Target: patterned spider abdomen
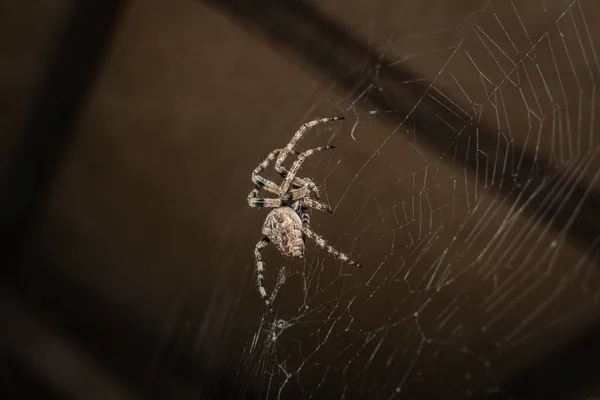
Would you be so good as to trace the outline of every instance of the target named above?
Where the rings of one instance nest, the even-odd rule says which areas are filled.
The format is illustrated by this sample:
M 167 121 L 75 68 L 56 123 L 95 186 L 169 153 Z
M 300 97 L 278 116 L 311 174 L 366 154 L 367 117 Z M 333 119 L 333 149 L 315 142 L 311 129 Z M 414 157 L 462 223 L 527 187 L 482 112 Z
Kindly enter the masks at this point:
M 287 206 L 282 206 L 271 211 L 266 218 L 262 229 L 262 233 L 267 236 L 277 249 L 286 257 L 303 258 L 305 249 L 304 236 L 301 230 L 302 226 L 302 222 L 300 216 L 291 208 Z

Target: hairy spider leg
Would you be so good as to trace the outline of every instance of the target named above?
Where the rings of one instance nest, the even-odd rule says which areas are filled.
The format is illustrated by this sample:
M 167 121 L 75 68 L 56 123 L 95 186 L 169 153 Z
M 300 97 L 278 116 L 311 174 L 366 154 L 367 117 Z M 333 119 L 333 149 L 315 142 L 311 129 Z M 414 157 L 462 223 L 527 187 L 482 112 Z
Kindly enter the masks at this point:
M 280 154 L 276 161 L 275 166 L 276 171 L 281 173 L 282 169 L 282 163 L 292 151 L 295 147 L 297 143 L 308 130 L 317 124 L 346 119 L 339 115 L 338 117 L 329 117 L 317 119 L 304 123 L 298 130 Z
M 300 216 L 302 224 L 305 228 L 309 228 L 310 224 L 310 216 L 308 212 L 308 208 L 305 203 L 305 201 L 309 198 L 299 199 L 296 203 L 295 202 L 292 206 L 293 210 Z
M 304 201 L 300 207 L 300 218 L 302 221 L 302 226 L 306 228 L 310 228 L 310 215 L 308 212 L 308 208 L 304 205 Z
M 254 189 L 248 196 L 248 203 L 250 207 L 255 208 L 275 208 L 280 207 L 284 205 L 284 201 L 280 199 L 272 198 L 262 198 L 258 197 L 258 189 Z
M 307 185 L 315 195 L 315 199 L 318 200 L 320 199 L 320 192 L 318 186 L 309 178 L 301 178 L 294 176 L 292 182 L 292 186 L 297 187 L 301 187 Z M 281 170 L 277 171 L 281 177 L 285 179 L 289 175 L 289 170 L 281 165 Z M 292 149 L 291 154 L 298 155 L 302 153 L 297 151 L 293 150 Z M 281 150 L 283 149 L 278 149 Z
M 307 213 L 307 208 L 303 207 L 301 212 L 300 215 L 302 223 L 302 224 L 305 228 L 309 228 L 310 226 L 310 216 L 308 212 Z
M 292 186 L 298 188 L 296 187 L 308 186 L 315 195 L 315 199 L 320 200 L 320 192 L 316 184 L 309 178 L 301 178 L 294 176 L 292 182 Z M 283 177 L 281 178 L 286 178 L 289 172 L 285 167 L 282 167 L 282 171 L 278 173 Z M 293 154 L 302 154 L 299 152 L 293 152 Z
M 324 203 L 311 199 L 307 197 L 303 201 L 304 208 L 313 208 L 317 210 L 326 212 L 330 213 L 334 212 L 333 211 L 330 206 Z
M 258 290 L 261 296 L 265 302 L 270 312 L 274 314 L 271 301 L 265 290 L 264 285 L 264 264 L 262 260 L 261 250 L 265 248 L 269 243 L 269 237 L 265 237 L 255 245 L 255 256 L 257 272 L 257 284 Z
M 258 175 L 261 172 L 268 166 L 283 149 L 275 149 L 255 168 L 252 174 L 252 181 L 256 184 L 266 188 L 278 187 L 275 183 Z M 315 184 L 308 178 L 303 178 L 295 177 L 292 183 L 294 187 L 301 187 L 307 185 L 316 192 L 317 200 L 319 195 Z M 278 171 L 279 175 L 285 178 L 289 171 L 285 167 L 281 167 L 281 171 Z M 291 154 L 297 155 L 302 154 L 299 152 L 292 149 Z
M 296 189 L 291 190 L 287 192 L 283 198 L 262 198 L 257 196 L 261 187 L 257 185 L 249 194 L 247 198 L 250 207 L 257 208 L 267 207 L 274 208 L 279 207 L 285 205 L 290 202 L 296 201 L 303 198 L 309 198 L 307 197 L 310 193 L 310 190 L 307 186 Z
M 278 193 L 278 185 L 271 181 L 258 175 L 261 172 L 270 164 L 281 151 L 283 149 L 276 149 L 271 152 L 268 155 L 253 171 L 251 177 L 252 181 L 259 187 L 263 187 L 267 190 L 273 193 Z
M 252 182 L 259 188 L 263 188 L 268 191 L 275 194 L 279 194 L 279 186 L 274 182 L 263 177 L 258 174 L 264 170 L 282 150 L 283 149 L 275 149 L 253 170 L 251 178 Z M 303 179 L 295 177 L 292 185 L 298 188 L 307 187 L 314 192 L 317 200 L 319 199 L 320 195 L 319 191 L 316 185 L 313 181 L 307 178 Z M 283 172 L 279 172 L 281 176 L 287 176 L 288 170 L 283 167 Z M 292 154 L 301 154 L 295 151 L 294 150 Z
M 315 195 L 315 199 L 318 200 L 320 199 L 320 192 L 316 184 L 309 178 L 302 178 L 294 177 L 294 181 L 293 179 L 292 184 L 294 186 L 298 185 L 294 182 L 297 180 L 304 182 L 305 185 L 309 187 L 314 194 Z
M 311 239 L 320 247 L 328 251 L 333 257 L 351 265 L 353 265 L 359 268 L 362 266 L 360 264 L 352 260 L 345 254 L 339 251 L 333 247 L 326 243 L 326 242 L 323 238 L 313 231 L 303 226 L 302 231 L 307 237 Z
M 284 195 L 288 191 L 294 177 L 299 170 L 306 159 L 308 157 L 313 154 L 324 150 L 331 149 L 335 148 L 335 146 L 321 146 L 316 148 L 305 151 L 300 154 L 290 169 L 288 174 L 279 188 L 279 192 L 280 196 Z

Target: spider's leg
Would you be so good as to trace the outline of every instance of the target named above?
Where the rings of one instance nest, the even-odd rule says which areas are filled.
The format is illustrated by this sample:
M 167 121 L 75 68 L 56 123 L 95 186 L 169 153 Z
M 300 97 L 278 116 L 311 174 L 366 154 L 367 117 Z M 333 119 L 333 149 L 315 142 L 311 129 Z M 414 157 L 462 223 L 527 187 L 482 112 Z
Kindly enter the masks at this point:
M 307 197 L 303 199 L 303 203 L 306 209 L 307 208 L 313 208 L 317 210 L 326 212 L 330 213 L 334 213 L 330 206 L 326 204 L 312 199 Z
M 302 178 L 294 177 L 292 184 L 295 187 L 299 187 L 303 186 L 307 183 L 305 182 L 306 178 Z M 283 178 L 285 179 L 290 171 L 288 169 L 282 166 L 280 171 L 278 171 L 279 175 Z M 301 153 L 294 151 L 293 150 L 292 154 L 301 154 Z
M 256 187 L 260 189 L 264 189 L 271 193 L 278 194 L 279 190 L 279 186 L 273 182 L 269 180 L 258 175 L 254 175 L 256 176 L 252 176 L 252 180 Z
M 282 164 L 288 155 L 292 152 L 295 147 L 297 143 L 301 138 L 309 129 L 318 124 L 321 123 L 340 120 L 344 120 L 344 117 L 328 117 L 324 118 L 316 119 L 315 120 L 305 123 L 301 126 L 280 154 L 275 163 L 275 168 L 277 172 L 282 173 Z
M 272 193 L 277 194 L 279 193 L 279 186 L 274 182 L 263 177 L 258 174 L 264 170 L 282 150 L 283 149 L 275 149 L 253 171 L 251 179 L 258 189 L 264 189 Z M 296 188 L 300 188 L 308 184 L 309 189 L 315 192 L 316 199 L 320 198 L 318 189 L 312 180 L 305 178 L 294 178 L 292 185 Z M 282 167 L 284 172 L 279 174 L 284 177 L 287 176 L 288 170 Z M 294 150 L 293 149 L 292 154 L 302 154 Z
M 308 229 L 310 226 L 310 216 L 307 208 L 304 204 L 306 199 L 304 199 L 301 206 L 300 215 L 303 227 Z
M 257 187 L 250 192 L 247 198 L 250 207 L 257 208 L 264 208 L 262 207 L 274 208 L 282 206 L 291 201 L 295 201 L 302 198 L 306 198 L 310 194 L 310 190 L 307 186 L 291 190 L 285 194 L 282 198 L 264 198 L 258 197 L 259 187 Z
M 258 197 L 258 193 L 260 188 L 256 187 L 249 194 L 247 198 L 249 206 L 255 208 L 260 208 L 265 207 L 274 208 L 282 206 L 285 202 L 281 199 L 275 198 L 262 198 Z
M 258 188 L 263 188 L 271 193 L 278 194 L 278 185 L 271 181 L 259 175 L 275 158 L 283 149 L 274 149 L 253 171 L 251 177 L 252 181 L 256 186 Z
M 307 197 L 310 193 L 310 189 L 306 184 L 305 186 L 295 189 L 293 189 L 289 191 L 283 196 L 281 196 L 282 200 L 284 200 L 287 202 L 293 202 L 297 200 L 307 198 Z
M 311 191 L 315 193 L 315 198 L 319 201 L 320 195 L 319 189 L 316 184 L 309 178 L 304 178 L 294 177 L 292 183 L 292 187 L 299 188 L 306 185 L 311 189 Z M 281 166 L 279 171 L 277 171 L 281 177 L 285 179 L 289 173 L 288 169 L 282 166 Z M 303 153 L 294 150 L 290 150 L 290 154 L 299 155 Z
M 279 187 L 273 182 L 259 175 L 259 173 L 263 171 L 281 150 L 282 149 L 274 149 L 254 170 L 251 178 L 256 187 L 248 194 L 248 202 L 251 207 L 277 207 L 283 204 L 281 202 L 271 201 L 268 199 L 262 199 L 258 197 L 258 193 L 261 188 L 275 194 L 279 194 Z M 310 187 L 304 188 L 306 185 L 304 181 L 297 179 L 297 189 L 289 191 L 287 198 L 294 200 L 303 197 L 308 196 L 310 192 Z M 293 153 L 297 153 L 295 150 Z
M 333 257 L 351 265 L 353 265 L 360 268 L 362 266 L 360 264 L 350 259 L 346 254 L 342 253 L 331 246 L 320 236 L 313 231 L 307 228 L 303 227 L 302 231 L 305 235 L 307 237 L 311 239 L 320 247 L 328 251 Z
M 315 199 L 318 200 L 320 199 L 320 192 L 316 184 L 309 178 L 299 178 L 295 177 L 295 179 L 298 179 L 304 182 L 310 189 L 315 195 Z
M 283 182 L 280 187 L 280 196 L 287 192 L 296 174 L 299 170 L 306 159 L 308 157 L 313 154 L 324 150 L 336 148 L 333 146 L 321 146 L 316 148 L 308 150 L 300 154 L 297 159 L 292 166 L 287 176 Z
M 320 196 L 320 192 L 316 184 L 309 178 L 304 178 L 294 177 L 292 181 L 292 187 L 299 188 L 304 186 L 308 186 L 315 195 L 315 199 L 319 200 Z M 289 171 L 284 168 L 284 172 L 279 174 L 284 178 L 286 178 Z M 297 153 L 300 154 L 302 153 Z
M 268 155 L 254 170 L 252 174 L 253 176 L 258 174 L 264 170 L 275 158 L 279 153 L 281 153 L 282 149 L 276 149 L 272 151 L 268 154 Z
M 279 175 L 283 178 L 286 178 L 289 171 L 286 167 L 282 166 L 277 171 Z M 304 179 L 299 178 L 295 178 L 293 184 L 296 186 L 302 186 L 306 183 L 304 183 Z M 300 155 L 302 153 L 296 150 L 292 150 L 291 149 L 290 154 L 296 155 Z M 283 148 L 278 150 L 283 151 Z
M 270 312 L 274 314 L 271 301 L 265 290 L 264 285 L 264 264 L 262 260 L 261 250 L 269 244 L 269 237 L 265 237 L 256 244 L 254 253 L 256 262 L 257 274 L 257 284 L 258 290 L 261 296 L 265 302 Z

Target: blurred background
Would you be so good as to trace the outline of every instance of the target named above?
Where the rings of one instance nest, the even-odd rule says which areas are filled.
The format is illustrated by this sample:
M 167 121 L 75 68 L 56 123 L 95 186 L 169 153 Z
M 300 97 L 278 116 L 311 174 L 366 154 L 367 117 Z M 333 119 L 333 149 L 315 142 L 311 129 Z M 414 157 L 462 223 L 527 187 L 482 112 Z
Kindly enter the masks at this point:
M 600 398 L 599 258 L 600 224 L 598 100 L 600 6 L 594 0 L 458 1 L 443 0 L 367 1 L 177 0 L 79 2 L 66 0 L 9 0 L 1 3 L 0 70 L 0 172 L 3 258 L 0 273 L 0 398 L 164 399 L 401 398 Z M 360 271 L 341 264 L 309 241 L 305 260 L 286 260 L 271 246 L 264 250 L 267 292 L 274 294 L 276 317 L 270 315 L 256 290 L 254 250 L 267 211 L 247 207 L 251 172 L 272 149 L 284 147 L 301 124 L 318 117 L 339 115 L 347 119 L 314 127 L 299 144 L 299 150 L 334 143 L 337 149 L 309 158 L 299 175 L 314 179 L 334 214 L 312 213 L 312 227 L 331 244 L 363 265 Z M 280 182 L 271 167 L 263 175 Z

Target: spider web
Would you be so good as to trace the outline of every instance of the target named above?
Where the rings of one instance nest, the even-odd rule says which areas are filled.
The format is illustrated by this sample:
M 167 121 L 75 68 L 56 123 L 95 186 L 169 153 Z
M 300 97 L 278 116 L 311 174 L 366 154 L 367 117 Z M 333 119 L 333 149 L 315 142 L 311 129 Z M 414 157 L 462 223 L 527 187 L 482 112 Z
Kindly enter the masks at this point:
M 339 76 L 325 95 L 320 91 L 308 106 L 302 120 L 329 115 L 346 115 L 346 122 L 319 125 L 299 143 L 302 150 L 333 142 L 337 149 L 312 158 L 298 175 L 313 177 L 336 212 L 332 216 L 312 212 L 312 228 L 331 244 L 363 265 L 361 270 L 340 263 L 308 241 L 306 260 L 288 261 L 271 249 L 266 249 L 267 277 L 277 313 L 275 321 L 266 311 L 245 346 L 238 372 L 237 398 L 409 398 L 449 394 L 464 396 L 506 395 L 504 384 L 522 367 L 531 364 L 579 332 L 599 310 L 598 240 L 586 204 L 593 199 L 598 178 L 597 83 L 600 71 L 595 25 L 598 8 L 590 1 L 491 1 L 449 10 L 433 0 L 399 2 L 395 9 L 348 3 L 348 13 L 331 3 L 319 4 L 321 12 L 335 14 L 364 38 L 380 59 L 368 60 L 347 75 L 361 74 L 362 80 L 346 96 L 339 97 L 345 76 Z M 393 71 L 404 71 L 403 80 Z

